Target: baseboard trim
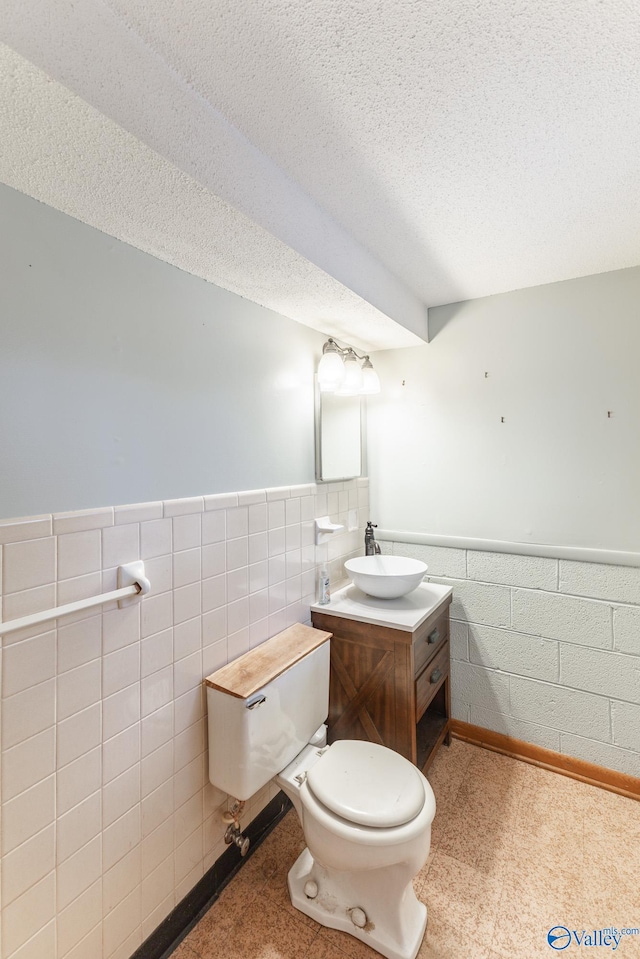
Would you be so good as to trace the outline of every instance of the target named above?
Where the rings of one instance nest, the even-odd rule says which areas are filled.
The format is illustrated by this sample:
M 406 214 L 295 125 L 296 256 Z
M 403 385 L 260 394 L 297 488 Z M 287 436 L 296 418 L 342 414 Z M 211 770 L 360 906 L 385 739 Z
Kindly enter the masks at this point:
M 252 840 L 247 857 L 242 858 L 237 846 L 230 846 L 199 881 L 136 951 L 130 959 L 167 959 L 216 900 L 227 885 L 275 826 L 292 806 L 291 801 L 280 791 L 243 832 Z
M 560 774 L 636 800 L 640 800 L 640 778 L 635 777 L 534 745 L 463 721 L 451 719 L 451 734 L 456 738 L 550 770 Z

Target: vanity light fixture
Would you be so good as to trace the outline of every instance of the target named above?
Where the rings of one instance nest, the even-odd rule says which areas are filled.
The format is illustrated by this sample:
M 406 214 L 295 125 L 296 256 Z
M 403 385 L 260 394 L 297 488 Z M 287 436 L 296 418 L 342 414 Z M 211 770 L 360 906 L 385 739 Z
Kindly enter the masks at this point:
M 368 355 L 360 355 L 351 347 L 340 347 L 333 338 L 329 338 L 323 347 L 323 354 L 318 367 L 318 383 L 321 392 L 333 392 L 339 395 L 370 395 L 380 392 L 380 381 Z M 361 366 L 358 361 L 363 361 Z

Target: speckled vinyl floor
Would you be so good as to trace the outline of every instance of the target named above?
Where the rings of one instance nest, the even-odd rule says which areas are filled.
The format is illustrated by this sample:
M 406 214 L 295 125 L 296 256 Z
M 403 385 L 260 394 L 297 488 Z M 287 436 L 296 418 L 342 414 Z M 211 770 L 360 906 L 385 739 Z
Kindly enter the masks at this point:
M 428 775 L 438 801 L 430 857 L 413 885 L 428 909 L 427 933 L 418 955 L 420 959 L 551 959 L 560 952 L 549 945 L 546 934 L 557 925 L 590 937 L 595 929 L 640 927 L 640 803 L 456 740 L 449 749 L 442 748 Z M 286 874 L 304 845 L 296 814 L 291 810 L 244 866 L 212 907 L 173 954 L 173 959 L 374 959 L 378 954 L 349 935 L 319 926 L 289 905 Z M 617 949 L 604 945 L 588 947 L 572 941 L 562 956 L 640 958 L 640 935 L 622 937 Z

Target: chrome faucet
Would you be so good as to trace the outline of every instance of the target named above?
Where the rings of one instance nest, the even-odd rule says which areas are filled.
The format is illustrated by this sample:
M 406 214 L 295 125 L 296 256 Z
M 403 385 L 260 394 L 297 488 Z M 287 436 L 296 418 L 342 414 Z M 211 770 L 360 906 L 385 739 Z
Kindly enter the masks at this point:
M 376 542 L 373 530 L 377 528 L 377 524 L 374 524 L 368 520 L 365 532 L 365 556 L 381 554 L 381 550 L 380 545 Z

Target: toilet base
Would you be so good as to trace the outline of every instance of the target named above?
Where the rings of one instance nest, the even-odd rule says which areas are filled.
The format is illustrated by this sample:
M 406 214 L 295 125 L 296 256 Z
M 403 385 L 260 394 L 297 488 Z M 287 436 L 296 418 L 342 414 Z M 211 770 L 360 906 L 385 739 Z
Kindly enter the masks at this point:
M 349 873 L 327 869 L 315 860 L 305 847 L 288 874 L 288 885 L 291 901 L 294 907 L 323 926 L 343 931 L 355 937 L 389 959 L 415 959 L 426 929 L 427 917 L 426 906 L 417 900 L 410 881 L 396 901 L 390 901 L 393 867 L 377 870 L 365 870 Z M 368 920 L 363 929 L 355 924 L 352 917 L 363 921 L 356 910 L 364 911 Z M 311 899 L 304 891 L 308 883 L 316 883 L 317 895 Z

